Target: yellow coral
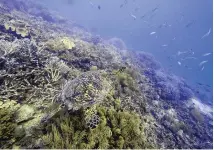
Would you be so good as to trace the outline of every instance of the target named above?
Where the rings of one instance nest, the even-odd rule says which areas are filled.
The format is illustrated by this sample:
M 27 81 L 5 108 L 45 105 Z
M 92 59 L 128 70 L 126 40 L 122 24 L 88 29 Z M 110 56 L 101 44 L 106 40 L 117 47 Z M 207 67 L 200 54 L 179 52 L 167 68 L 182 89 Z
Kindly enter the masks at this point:
M 56 51 L 57 50 L 72 49 L 74 46 L 75 48 L 75 45 L 73 41 L 71 41 L 73 40 L 67 37 L 62 37 L 64 38 L 58 38 L 50 40 L 47 42 L 47 47 L 48 49 Z
M 70 41 L 72 40 L 67 37 L 65 37 L 61 39 L 61 41 L 64 45 L 66 49 L 72 49 L 74 46 L 75 48 L 75 46 L 74 42 Z
M 11 31 L 16 31 L 17 34 L 23 36 L 21 37 L 25 37 L 29 35 L 29 31 L 26 24 L 23 22 L 18 20 L 16 21 L 12 20 L 9 22 L 4 24 L 5 29 L 7 30 L 11 29 Z

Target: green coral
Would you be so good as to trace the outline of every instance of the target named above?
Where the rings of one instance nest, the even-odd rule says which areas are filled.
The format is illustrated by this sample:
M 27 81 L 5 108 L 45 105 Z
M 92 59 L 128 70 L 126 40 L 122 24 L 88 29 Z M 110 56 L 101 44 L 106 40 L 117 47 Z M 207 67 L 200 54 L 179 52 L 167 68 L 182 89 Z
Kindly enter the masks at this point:
M 61 50 L 71 49 L 75 47 L 75 45 L 72 39 L 68 37 L 61 37 L 53 39 L 52 39 L 48 41 L 46 45 L 49 50 L 54 50 L 52 51 Z
M 19 106 L 15 101 L 11 100 L 7 100 L 4 104 L 1 100 L 0 103 L 0 135 L 0 149 L 3 145 L 5 149 L 5 145 L 8 149 L 7 145 L 9 139 L 10 140 L 13 136 L 14 138 L 14 132 L 17 125 L 15 121 L 15 115 L 16 111 L 19 107 Z
M 135 82 L 136 75 L 129 70 L 123 67 L 121 69 L 117 70 L 113 70 L 112 73 L 113 76 L 115 81 L 114 83 L 115 89 L 116 90 L 118 94 L 116 95 L 120 95 L 122 93 L 130 94 L 132 92 L 136 92 L 138 91 L 137 86 L 137 84 Z
M 48 132 L 47 134 L 43 136 L 43 140 L 45 144 L 45 148 L 72 148 L 91 149 L 100 148 L 98 149 L 117 148 L 146 148 L 145 137 L 143 133 L 143 129 L 140 118 L 137 114 L 133 112 L 123 111 L 118 111 L 113 108 L 110 109 L 106 107 L 101 106 L 97 106 L 88 110 L 79 110 L 70 114 L 68 113 L 61 115 L 54 119 L 52 119 L 52 122 L 47 124 L 53 124 L 47 128 Z M 94 114 L 94 110 L 99 115 L 100 121 L 96 128 L 89 128 L 85 125 L 85 121 L 86 113 L 89 117 Z
M 52 119 L 51 121 L 51 125 L 49 124 L 47 125 L 50 125 L 45 128 L 49 131 L 47 134 L 43 135 L 42 139 L 44 142 L 44 146 L 45 148 L 66 149 L 64 148 L 74 149 L 80 147 L 82 141 L 86 134 L 85 135 L 85 130 L 83 130 L 84 126 L 84 123 L 81 122 L 81 118 L 83 118 L 82 114 L 83 114 L 82 110 L 79 111 L 80 114 L 71 114 L 74 116 L 70 116 L 69 112 L 68 114 L 67 112 L 62 114 L 60 113 L 57 114 L 56 118 Z

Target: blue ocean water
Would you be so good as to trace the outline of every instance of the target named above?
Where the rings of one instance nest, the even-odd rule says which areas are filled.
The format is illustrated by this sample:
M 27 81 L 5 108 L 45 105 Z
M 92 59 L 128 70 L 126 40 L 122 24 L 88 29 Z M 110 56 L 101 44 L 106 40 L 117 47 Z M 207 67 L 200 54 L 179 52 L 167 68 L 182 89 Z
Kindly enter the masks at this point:
M 64 0 L 60 1 L 56 0 L 47 0 L 43 1 L 49 9 L 58 11 L 61 15 L 78 23 L 94 34 L 100 35 L 102 38 L 109 39 L 113 37 L 117 37 L 122 39 L 126 43 L 127 49 L 148 52 L 154 55 L 155 59 L 159 61 L 165 69 L 183 78 L 197 90 L 204 92 L 204 90 L 209 99 L 202 99 L 202 101 L 212 101 L 212 79 L 213 75 L 212 71 L 213 65 L 212 53 L 213 39 L 212 9 L 213 4 L 212 0 L 208 0 L 204 1 L 200 0 L 190 0 L 186 1 L 176 0 L 177 1 L 165 0 L 161 1 L 157 0 L 118 0 L 114 1 L 84 0 Z M 202 39 L 202 37 L 210 30 L 210 34 Z M 207 85 L 209 88 L 208 92 L 203 88 Z M 207 61 L 204 65 L 198 66 L 203 61 Z M 211 53 L 212 55 L 202 56 L 207 53 Z M 155 32 L 154 34 L 150 35 L 151 32 Z

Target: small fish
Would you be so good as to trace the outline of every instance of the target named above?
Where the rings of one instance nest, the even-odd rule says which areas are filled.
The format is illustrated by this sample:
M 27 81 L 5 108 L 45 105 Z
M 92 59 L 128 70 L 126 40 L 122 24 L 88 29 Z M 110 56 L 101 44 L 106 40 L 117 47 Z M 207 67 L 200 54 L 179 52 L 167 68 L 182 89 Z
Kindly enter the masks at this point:
M 195 57 L 184 57 L 186 58 L 181 58 L 182 61 L 188 59 L 198 59 Z
M 184 27 L 188 27 L 187 28 L 193 25 L 195 21 L 193 21 L 195 20 L 191 21 Z
M 177 53 L 178 57 L 179 55 L 187 53 L 189 51 L 183 51 L 185 52 L 178 51 Z
M 176 62 L 179 63 L 177 64 L 181 66 L 181 62 L 180 61 Z
M 125 5 L 123 4 L 121 4 L 120 7 L 121 8 Z
M 181 17 L 180 21 L 182 21 L 184 17 L 183 13 L 182 15 L 181 13 Z
M 127 67 L 121 67 L 119 70 L 119 72 L 123 72 L 126 68 Z
M 206 61 L 203 61 L 198 65 L 201 66 L 209 61 L 207 61 L 206 59 Z
M 202 72 L 204 69 L 204 65 L 201 69 Z
M 205 84 L 205 86 L 210 87 L 212 86 Z
M 126 0 L 124 2 L 124 4 L 127 4 L 128 1 Z
M 135 11 L 138 11 L 139 9 L 139 7 L 135 8 Z
M 158 8 L 158 7 L 156 7 L 151 11 L 154 12 L 159 9 Z
M 143 19 L 145 16 L 146 15 L 143 15 L 139 18 Z
M 89 2 L 92 7 L 94 7 L 94 5 L 91 1 Z
M 205 37 L 209 36 L 209 35 L 211 31 L 211 27 L 207 33 L 203 35 L 201 39 L 205 38 Z
M 212 54 L 213 53 L 207 53 L 203 54 L 203 56 L 208 56 Z
M 195 82 L 199 85 L 203 85 L 203 84 L 199 82 Z
M 191 68 L 186 65 L 183 66 L 188 69 L 193 69 Z
M 99 4 L 98 7 L 99 11 L 101 8 L 101 6 Z
M 175 40 L 176 38 L 175 37 L 171 40 Z
M 167 47 L 168 45 L 167 44 L 163 44 L 162 47 Z
M 135 15 L 131 14 L 130 14 L 132 18 L 134 18 L 135 21 L 137 18 Z
M 156 34 L 156 32 L 151 32 L 150 35 Z
M 164 26 L 162 24 L 158 26 L 158 28 L 162 28 Z

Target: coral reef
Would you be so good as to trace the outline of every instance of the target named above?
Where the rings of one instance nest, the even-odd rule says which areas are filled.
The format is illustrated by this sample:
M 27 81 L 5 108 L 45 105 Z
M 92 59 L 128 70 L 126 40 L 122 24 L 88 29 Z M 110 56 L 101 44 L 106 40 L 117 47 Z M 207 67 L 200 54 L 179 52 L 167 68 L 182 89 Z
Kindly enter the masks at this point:
M 212 107 L 197 100 L 194 90 L 182 79 L 165 71 L 152 55 L 144 52 L 126 50 L 123 40 L 115 38 L 108 40 L 104 40 L 100 36 L 91 34 L 83 27 L 58 15 L 57 13 L 51 12 L 38 2 L 31 0 L 0 0 L 0 119 L 0 148 L 57 148 L 62 149 L 66 148 L 75 149 L 79 148 L 84 149 L 105 149 L 162 148 L 212 148 L 212 126 Z

